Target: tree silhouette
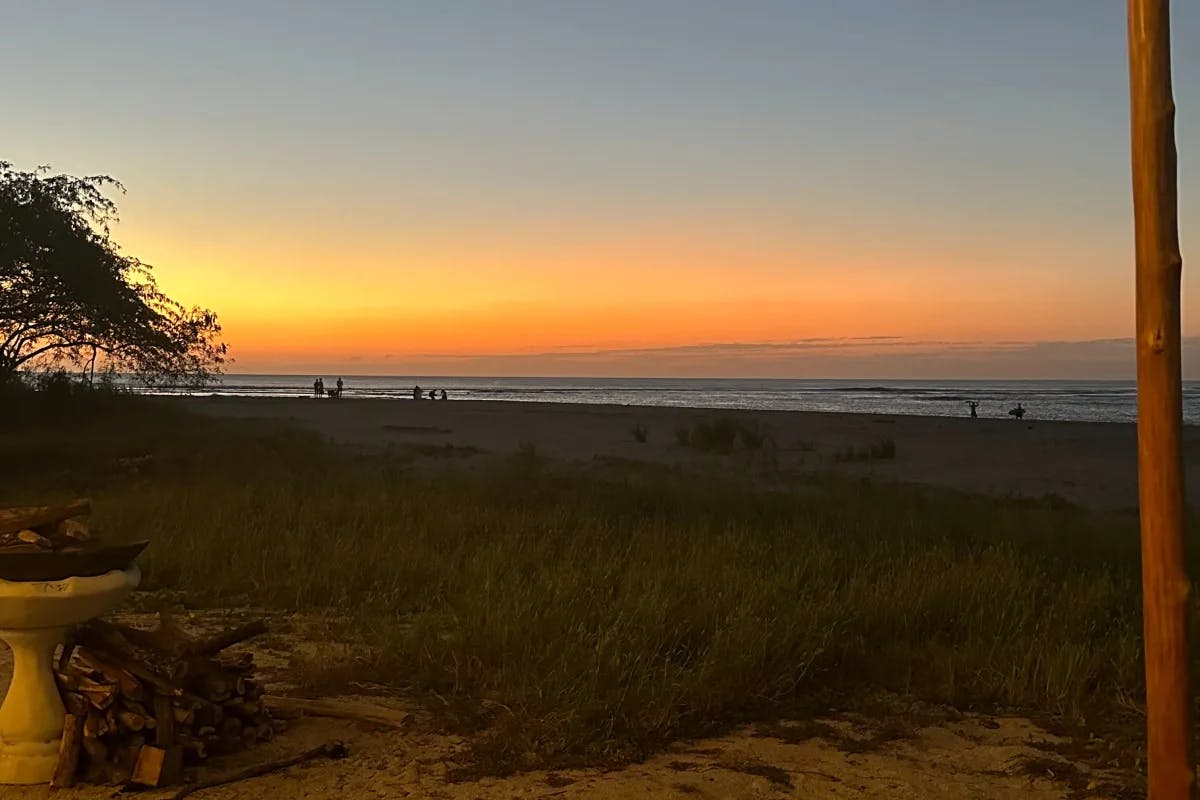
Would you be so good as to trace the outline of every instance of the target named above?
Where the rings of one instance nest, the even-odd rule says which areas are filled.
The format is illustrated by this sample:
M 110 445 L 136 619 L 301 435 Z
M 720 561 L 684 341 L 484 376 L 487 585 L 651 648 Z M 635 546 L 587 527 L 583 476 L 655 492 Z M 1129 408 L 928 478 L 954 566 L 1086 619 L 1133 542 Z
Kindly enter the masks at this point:
M 205 308 L 186 308 L 158 291 L 149 266 L 121 252 L 109 229 L 117 217 L 117 207 L 103 190 L 124 188 L 109 176 L 51 175 L 47 166 L 30 172 L 15 170 L 10 162 L 0 161 L 0 384 L 13 380 L 23 368 L 95 365 L 98 357 L 106 368 L 136 374 L 148 382 L 200 385 L 218 375 L 227 353 L 216 315 Z

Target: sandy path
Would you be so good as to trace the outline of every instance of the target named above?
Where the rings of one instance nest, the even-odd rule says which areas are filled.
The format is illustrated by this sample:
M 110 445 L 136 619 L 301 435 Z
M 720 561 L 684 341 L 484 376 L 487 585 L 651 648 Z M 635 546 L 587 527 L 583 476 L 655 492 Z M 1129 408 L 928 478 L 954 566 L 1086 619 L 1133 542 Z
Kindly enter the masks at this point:
M 526 773 L 506 778 L 491 778 L 453 783 L 446 781 L 446 759 L 457 749 L 455 740 L 419 732 L 396 735 L 367 731 L 353 723 L 304 719 L 277 740 L 208 768 L 208 777 L 265 759 L 282 757 L 336 738 L 348 743 L 351 755 L 341 761 L 317 761 L 282 772 L 196 793 L 197 800 L 258 800 L 262 798 L 443 798 L 447 800 L 498 800 L 517 797 L 604 800 L 619 798 L 746 798 L 873 798 L 945 800 L 1057 799 L 1070 797 L 1070 786 L 1048 777 L 1031 777 L 1020 767 L 1021 756 L 1037 757 L 1027 742 L 1041 733 L 1023 720 L 1000 720 L 998 729 L 984 728 L 973 720 L 952 727 L 923 729 L 917 737 L 873 753 L 849 754 L 819 738 L 798 745 L 740 732 L 721 738 L 689 743 L 646 762 L 616 771 L 580 770 Z M 110 798 L 113 787 L 88 787 L 56 792 L 42 787 L 0 787 L 0 798 Z M 1112 797 L 1111 791 L 1098 783 L 1086 797 Z M 149 791 L 138 796 L 153 800 L 169 797 L 171 792 Z
M 1025 718 L 967 715 L 955 721 L 904 730 L 902 737 L 872 745 L 880 730 L 871 720 L 850 717 L 758 730 L 749 727 L 722 737 L 679 743 L 655 758 L 617 770 L 536 771 L 508 777 L 452 781 L 447 774 L 466 747 L 463 739 L 445 734 L 415 706 L 398 697 L 355 695 L 348 700 L 381 704 L 411 712 L 411 725 L 400 731 L 332 719 L 303 718 L 274 740 L 238 755 L 213 760 L 200 777 L 211 777 L 265 760 L 284 757 L 336 739 L 348 743 L 351 755 L 340 761 L 321 761 L 195 794 L 198 800 L 259 800 L 263 798 L 440 798 L 444 800 L 500 800 L 510 798 L 556 798 L 592 800 L 685 798 L 870 798 L 948 800 L 967 798 L 1003 800 L 1114 796 L 1129 776 L 1097 772 L 1044 751 L 1035 744 L 1059 741 Z M 287 691 L 293 674 L 288 654 L 314 651 L 327 636 L 322 621 L 300 616 L 273 616 L 273 633 L 252 647 L 271 692 Z M 94 800 L 112 797 L 113 787 L 88 787 L 56 792 L 40 787 L 0 787 L 0 799 L 76 798 Z M 180 619 L 191 628 L 219 627 L 245 618 L 246 610 L 191 612 Z M 6 651 L 0 662 L 0 685 L 7 684 L 11 667 Z M 148 791 L 138 796 L 152 800 L 169 797 L 170 791 Z M 149 615 L 126 615 L 123 620 L 149 626 Z M 1030 770 L 1030 760 L 1051 765 L 1052 778 L 1044 766 Z
M 735 470 L 745 462 L 737 456 L 709 456 L 676 445 L 675 428 L 723 415 L 763 426 L 777 444 L 779 470 L 804 472 L 828 469 L 870 474 L 887 479 L 933 484 L 1003 495 L 1040 496 L 1051 493 L 1099 509 L 1130 509 L 1136 507 L 1135 427 L 1129 424 L 1079 423 L 787 412 L 713 411 L 680 408 L 599 406 L 482 401 L 340 400 L 232 398 L 195 398 L 181 401 L 204 413 L 234 417 L 294 420 L 342 443 L 364 446 L 393 446 L 410 450 L 418 461 L 438 461 L 432 450 L 443 445 L 484 450 L 487 454 L 456 453 L 459 464 L 485 460 L 488 454 L 514 453 L 524 442 L 552 457 L 588 461 L 598 457 L 624 458 L 663 463 L 725 464 Z M 833 454 L 847 447 L 863 448 L 882 439 L 894 440 L 898 452 L 894 461 L 836 464 Z M 1200 483 L 1200 429 L 1185 430 L 1188 489 L 1194 494 Z M 645 444 L 635 443 L 631 430 L 638 423 L 650 434 Z

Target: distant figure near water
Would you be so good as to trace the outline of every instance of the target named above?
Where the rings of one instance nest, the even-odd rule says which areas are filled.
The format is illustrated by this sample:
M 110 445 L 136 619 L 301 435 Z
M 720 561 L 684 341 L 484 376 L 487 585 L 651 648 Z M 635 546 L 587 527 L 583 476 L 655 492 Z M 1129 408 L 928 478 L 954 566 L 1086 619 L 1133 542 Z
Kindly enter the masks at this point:
M 343 389 L 343 380 L 339 377 L 336 382 L 337 393 L 340 397 Z
M 1019 402 L 1015 408 L 1011 409 L 1008 413 L 1018 420 L 1022 420 L 1025 414 L 1025 410 Z
M 320 378 L 316 378 L 318 379 L 314 379 L 313 386 L 313 390 L 314 396 L 320 397 L 321 393 L 321 382 Z
M 436 390 L 432 389 L 430 389 L 428 395 L 429 393 L 429 399 L 434 400 L 438 399 L 437 398 L 436 394 Z
M 967 401 L 970 411 L 970 416 L 972 419 L 977 418 L 977 410 L 979 403 L 976 401 Z
M 413 400 L 422 400 L 422 391 L 419 385 L 415 385 L 413 389 Z
M 447 392 L 445 389 L 441 389 L 440 392 L 440 399 L 443 400 L 447 400 L 448 398 Z

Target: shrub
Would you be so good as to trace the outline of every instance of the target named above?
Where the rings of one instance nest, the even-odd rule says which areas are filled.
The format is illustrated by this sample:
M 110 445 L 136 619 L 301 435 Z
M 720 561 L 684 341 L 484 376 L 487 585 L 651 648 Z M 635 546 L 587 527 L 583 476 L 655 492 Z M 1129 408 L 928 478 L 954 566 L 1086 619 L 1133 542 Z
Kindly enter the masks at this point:
M 895 459 L 897 450 L 894 441 L 889 439 L 885 439 L 857 449 L 852 446 L 848 446 L 834 453 L 834 460 L 838 462 L 850 462 L 880 460 L 890 460 Z
M 870 458 L 874 460 L 890 460 L 896 458 L 896 447 L 894 441 L 890 439 L 885 439 L 869 447 Z
M 739 438 L 743 447 L 748 450 L 760 450 L 763 446 L 767 438 L 760 427 L 757 423 L 753 425 L 739 425 L 738 430 Z
M 722 417 L 714 420 L 697 423 L 692 429 L 689 436 L 689 443 L 693 448 L 705 452 L 727 454 L 732 452 L 739 430 L 738 424 L 730 418 Z

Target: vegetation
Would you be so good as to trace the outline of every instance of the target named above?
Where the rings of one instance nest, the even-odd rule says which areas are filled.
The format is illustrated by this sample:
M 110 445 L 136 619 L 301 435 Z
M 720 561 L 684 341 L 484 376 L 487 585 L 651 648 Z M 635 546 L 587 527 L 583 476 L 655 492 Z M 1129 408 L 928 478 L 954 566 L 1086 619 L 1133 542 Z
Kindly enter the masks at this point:
M 747 450 L 754 451 L 761 450 L 764 446 L 770 442 L 770 438 L 758 423 L 752 424 L 739 424 L 738 429 L 739 440 L 743 448 Z
M 773 492 L 664 472 L 632 480 L 550 464 L 530 448 L 488 472 L 465 471 L 428 478 L 393 456 L 345 452 L 290 428 L 182 417 L 176 406 L 118 396 L 99 414 L 1 423 L 0 502 L 89 491 L 102 533 L 153 540 L 143 560 L 147 586 L 182 589 L 196 601 L 337 610 L 376 651 L 371 676 L 390 675 L 474 734 L 475 754 L 494 770 L 639 757 L 676 737 L 706 733 L 741 720 L 798 713 L 847 701 L 868 686 L 967 708 L 1000 704 L 1095 720 L 1142 695 L 1137 540 L 1132 517 L 1093 517 L 1076 508 L 986 499 L 953 492 L 824 478 Z
M 689 443 L 691 431 L 689 427 L 685 425 L 677 425 L 674 430 L 674 433 L 677 445 L 681 447 L 687 447 Z
M 897 451 L 894 441 L 890 439 L 884 439 L 861 448 L 847 447 L 834 453 L 834 460 L 841 462 L 892 460 L 896 458 Z
M 722 454 L 728 454 L 732 452 L 739 432 L 738 422 L 728 417 L 721 417 L 715 419 L 698 422 L 693 425 L 690 431 L 688 441 L 689 446 L 703 452 Z
M 743 450 L 750 452 L 762 450 L 766 446 L 775 447 L 774 442 L 764 428 L 757 422 L 745 422 L 728 417 L 720 417 L 713 419 L 700 421 L 691 426 L 681 425 L 675 429 L 676 442 L 682 447 L 689 447 L 704 452 L 725 455 L 731 454 L 739 444 Z
M 105 189 L 122 187 L 108 176 L 50 175 L 45 168 L 25 173 L 0 160 L 0 384 L 13 382 L 21 369 L 73 368 L 94 372 L 99 358 L 100 368 L 137 374 L 145 381 L 199 384 L 212 377 L 226 358 L 226 345 L 219 340 L 221 329 L 214 312 L 199 308 L 187 309 L 158 291 L 149 266 L 121 252 L 109 229 L 117 214 L 115 203 L 104 194 Z

